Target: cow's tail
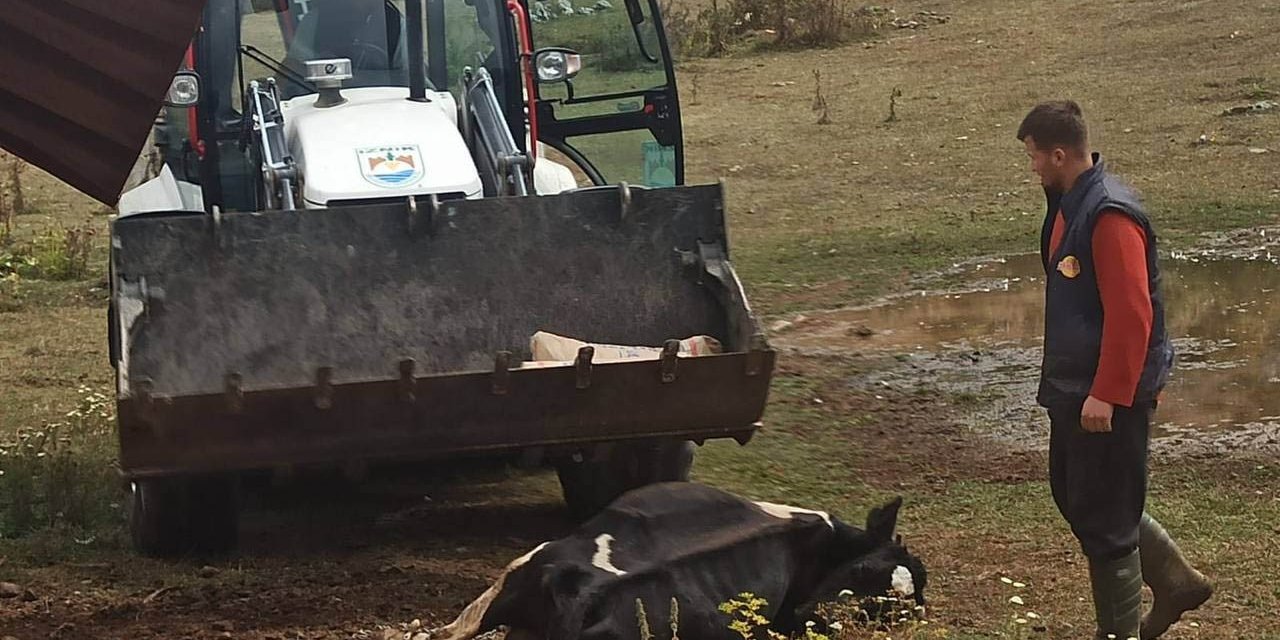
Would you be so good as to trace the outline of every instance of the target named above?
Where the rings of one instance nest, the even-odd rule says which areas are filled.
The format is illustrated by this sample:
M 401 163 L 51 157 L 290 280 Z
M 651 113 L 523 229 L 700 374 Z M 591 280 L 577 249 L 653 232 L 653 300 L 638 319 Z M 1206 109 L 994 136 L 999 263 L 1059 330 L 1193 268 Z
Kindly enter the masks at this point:
M 478 635 L 482 630 L 483 619 L 493 601 L 498 595 L 501 587 L 500 583 L 491 587 L 483 594 L 469 605 L 464 610 L 453 622 L 448 625 L 429 631 L 428 636 L 434 640 L 470 640 Z
M 510 574 L 524 565 L 549 543 L 543 543 L 525 555 L 512 561 L 494 583 L 478 598 L 466 607 L 462 613 L 450 624 L 432 631 L 428 635 L 434 640 L 470 640 L 486 630 L 485 617 L 493 603 L 501 595 L 507 579 Z

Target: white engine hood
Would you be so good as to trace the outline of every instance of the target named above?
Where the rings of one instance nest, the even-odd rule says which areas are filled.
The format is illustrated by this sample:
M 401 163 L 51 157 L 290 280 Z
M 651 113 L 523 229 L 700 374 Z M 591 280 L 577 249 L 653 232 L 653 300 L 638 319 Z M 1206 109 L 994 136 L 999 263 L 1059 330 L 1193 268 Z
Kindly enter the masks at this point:
M 302 175 L 303 197 L 307 207 L 322 207 L 335 200 L 384 198 L 437 193 L 458 193 L 478 198 L 483 190 L 478 171 L 458 129 L 456 104 L 449 92 L 427 93 L 432 102 L 410 102 L 406 88 L 377 87 L 342 90 L 347 103 L 327 108 L 315 108 L 316 95 L 301 96 L 282 104 L 287 142 Z

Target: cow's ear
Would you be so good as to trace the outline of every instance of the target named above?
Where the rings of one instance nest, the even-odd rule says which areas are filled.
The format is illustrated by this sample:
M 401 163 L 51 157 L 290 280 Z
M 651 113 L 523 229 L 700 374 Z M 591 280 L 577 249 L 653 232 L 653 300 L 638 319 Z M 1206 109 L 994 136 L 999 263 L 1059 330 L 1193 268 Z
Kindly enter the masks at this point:
M 888 542 L 893 539 L 898 513 L 903 501 L 901 495 L 890 502 L 880 507 L 872 509 L 867 516 L 867 524 L 866 529 L 869 536 L 877 542 Z

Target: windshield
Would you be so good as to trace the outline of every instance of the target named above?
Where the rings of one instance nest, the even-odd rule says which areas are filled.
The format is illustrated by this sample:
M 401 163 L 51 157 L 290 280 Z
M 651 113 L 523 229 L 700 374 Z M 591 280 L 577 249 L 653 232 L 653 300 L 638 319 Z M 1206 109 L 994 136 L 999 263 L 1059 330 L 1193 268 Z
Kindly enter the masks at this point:
M 349 58 L 352 63 L 353 78 L 344 82 L 344 86 L 408 86 L 407 37 L 402 0 L 255 0 L 243 8 L 240 38 L 249 59 L 244 61 L 246 80 L 268 76 L 275 77 L 285 98 L 314 92 L 314 88 L 304 81 L 307 61 L 334 58 Z
M 386 86 L 408 86 L 408 33 L 404 0 L 220 0 L 225 7 L 240 5 L 240 42 L 247 51 L 242 60 L 245 81 L 274 76 L 285 99 L 315 91 L 304 79 L 307 60 L 350 58 L 354 77 L 343 84 L 349 87 Z M 432 38 L 448 41 L 434 50 L 444 51 L 443 70 L 438 77 L 428 76 L 428 84 L 433 90 L 454 89 L 463 66 L 485 66 L 496 79 L 506 76 L 508 70 L 493 56 L 494 38 L 500 32 L 498 21 L 506 17 L 496 0 L 443 0 L 443 22 L 428 23 L 423 43 L 430 51 Z
M 389 2 L 385 0 L 310 0 L 298 8 L 303 10 L 296 20 L 296 29 L 287 47 L 283 62 L 287 68 L 305 76 L 306 61 L 331 58 L 347 58 L 351 60 L 354 78 L 344 83 L 348 86 L 408 86 L 406 33 L 402 2 Z M 290 93 L 301 93 L 300 88 L 292 84 Z

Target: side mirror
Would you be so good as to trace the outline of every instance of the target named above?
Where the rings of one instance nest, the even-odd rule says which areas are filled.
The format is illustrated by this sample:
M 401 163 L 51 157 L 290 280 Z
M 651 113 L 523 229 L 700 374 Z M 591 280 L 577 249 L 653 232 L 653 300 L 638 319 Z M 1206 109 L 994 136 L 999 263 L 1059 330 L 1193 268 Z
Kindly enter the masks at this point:
M 582 68 L 582 62 L 580 54 L 571 50 L 563 48 L 547 48 L 536 51 L 534 57 L 538 80 L 541 84 L 551 84 L 566 81 L 576 76 Z
M 193 71 L 179 71 L 173 78 L 164 100 L 165 106 L 182 108 L 196 106 L 200 100 L 200 82 L 199 75 Z

